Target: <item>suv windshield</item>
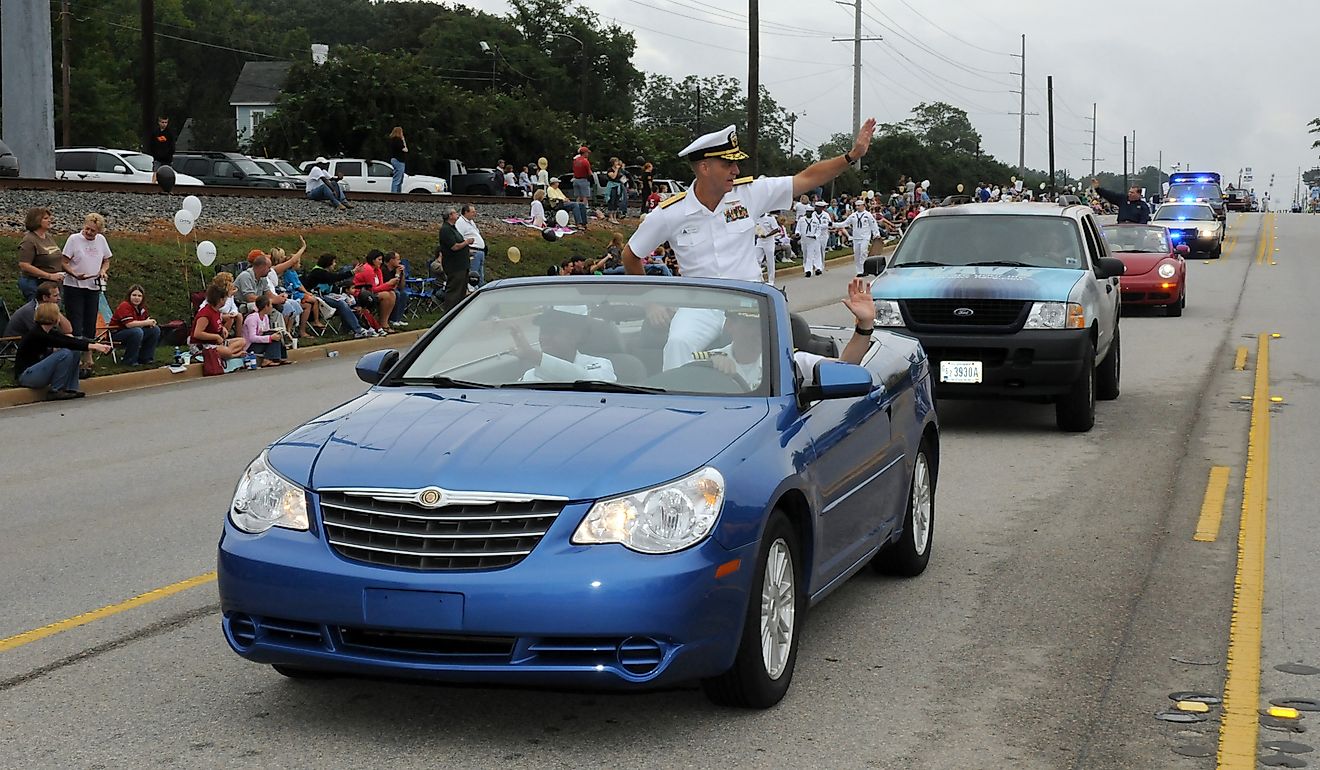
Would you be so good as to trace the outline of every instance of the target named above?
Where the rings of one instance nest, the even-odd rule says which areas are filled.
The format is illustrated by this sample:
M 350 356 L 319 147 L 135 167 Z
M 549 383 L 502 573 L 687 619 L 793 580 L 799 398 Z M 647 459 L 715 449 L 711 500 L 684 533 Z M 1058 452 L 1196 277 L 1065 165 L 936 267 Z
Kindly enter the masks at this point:
M 153 172 L 151 156 L 141 153 L 123 153 L 121 157 L 131 166 L 138 171 L 149 173 Z
M 1072 219 L 1055 216 L 1025 215 L 973 215 L 962 216 L 923 216 L 914 220 L 893 258 L 891 267 L 945 265 L 950 266 L 1001 265 L 1052 268 L 1081 269 L 1084 263 L 1079 229 Z
M 1168 231 L 1163 227 L 1125 226 L 1105 226 L 1102 231 L 1111 250 L 1116 252 L 1139 253 L 1169 253 Z
M 597 279 L 488 289 L 479 293 L 423 347 L 413 353 L 401 377 L 386 384 L 431 384 L 441 387 L 464 387 L 678 393 L 704 395 L 768 395 L 770 307 L 765 297 L 742 291 L 685 286 L 677 283 L 630 283 Z M 659 312 L 672 314 L 674 321 L 720 330 L 717 338 L 680 366 L 663 365 L 667 331 L 646 321 Z
M 1171 200 L 1176 200 L 1188 198 L 1197 199 L 1204 199 L 1208 201 L 1222 201 L 1222 193 L 1219 185 L 1209 184 L 1181 184 L 1171 186 L 1168 193 L 1167 198 Z
M 1215 220 L 1214 211 L 1207 204 L 1172 204 L 1162 206 L 1155 212 L 1154 220 Z
M 259 176 L 266 175 L 265 171 L 253 161 L 247 158 L 230 158 L 229 160 L 240 170 L 247 175 L 257 175 Z
M 294 166 L 286 161 L 281 160 L 277 160 L 272 163 L 284 174 L 290 176 L 299 176 L 302 174 Z

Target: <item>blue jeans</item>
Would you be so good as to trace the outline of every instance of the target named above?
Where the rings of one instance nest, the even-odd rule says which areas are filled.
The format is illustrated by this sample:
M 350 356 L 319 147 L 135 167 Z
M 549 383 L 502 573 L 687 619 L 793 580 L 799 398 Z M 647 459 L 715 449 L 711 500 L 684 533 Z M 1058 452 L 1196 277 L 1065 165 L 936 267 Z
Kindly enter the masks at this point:
M 315 201 L 325 201 L 334 205 L 341 205 L 346 202 L 346 196 L 341 192 L 337 198 L 329 187 L 322 184 L 306 194 L 307 199 Z
M 397 158 L 391 158 L 390 163 L 393 169 L 393 173 L 391 185 L 391 192 L 396 193 L 402 192 L 402 188 L 405 175 L 405 165 L 404 161 Z
M 574 222 L 580 226 L 585 226 L 587 223 L 587 207 L 579 202 L 570 202 L 561 204 L 560 208 L 567 211 L 572 215 Z
M 79 390 L 79 382 L 78 373 L 81 356 L 79 351 L 62 348 L 56 350 L 40 361 L 24 370 L 18 381 L 20 386 L 31 388 L 49 387 L 52 392 L 60 390 L 75 391 Z
M 324 295 L 321 295 L 321 299 L 327 304 L 336 310 L 336 316 L 342 319 L 352 332 L 356 333 L 360 331 L 362 327 L 355 314 L 348 304 L 342 300 Z
M 24 304 L 33 298 L 41 281 L 26 274 L 20 273 L 18 280 L 18 288 L 22 297 Z
M 396 299 L 396 303 L 388 320 L 390 322 L 403 321 L 405 312 L 408 304 L 408 296 L 404 288 L 394 292 Z
M 487 252 L 483 249 L 472 248 L 471 255 L 470 272 L 476 272 L 479 277 L 477 287 L 484 285 L 485 281 L 484 276 L 484 259 Z
M 283 360 L 286 356 L 283 341 L 273 340 L 270 342 L 254 342 L 249 345 L 248 351 L 261 358 L 272 361 L 276 361 Z
M 160 338 L 160 328 L 156 326 L 136 327 L 111 332 L 112 339 L 124 347 L 123 363 L 131 366 L 154 364 L 156 348 Z

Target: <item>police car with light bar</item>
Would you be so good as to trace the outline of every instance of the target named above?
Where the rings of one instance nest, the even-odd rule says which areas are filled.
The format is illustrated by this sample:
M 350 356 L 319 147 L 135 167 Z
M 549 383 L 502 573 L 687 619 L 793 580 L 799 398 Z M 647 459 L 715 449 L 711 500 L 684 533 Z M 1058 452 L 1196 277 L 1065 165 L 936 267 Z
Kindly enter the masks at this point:
M 1169 190 L 1163 202 L 1168 203 L 1206 203 L 1213 209 L 1216 219 L 1223 221 L 1226 217 L 1225 199 L 1220 174 L 1213 172 L 1185 172 L 1171 174 L 1169 180 Z

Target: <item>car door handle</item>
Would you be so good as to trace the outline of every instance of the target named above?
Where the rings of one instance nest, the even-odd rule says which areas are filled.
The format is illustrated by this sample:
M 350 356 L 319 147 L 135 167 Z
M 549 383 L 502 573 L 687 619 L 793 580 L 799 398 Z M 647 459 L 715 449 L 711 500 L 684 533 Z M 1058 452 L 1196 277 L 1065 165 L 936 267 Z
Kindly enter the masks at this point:
M 1111 283 L 1106 283 L 1106 289 L 1107 293 L 1112 293 L 1113 289 L 1113 284 Z

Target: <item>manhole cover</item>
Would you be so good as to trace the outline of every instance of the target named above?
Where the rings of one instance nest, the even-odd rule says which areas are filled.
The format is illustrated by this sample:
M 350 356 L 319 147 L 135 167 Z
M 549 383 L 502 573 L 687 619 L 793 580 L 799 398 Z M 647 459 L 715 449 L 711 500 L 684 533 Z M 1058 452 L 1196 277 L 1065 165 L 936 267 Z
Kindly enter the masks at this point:
M 1274 666 L 1275 670 L 1285 673 L 1299 675 L 1311 675 L 1320 674 L 1320 668 L 1300 663 L 1287 663 Z

